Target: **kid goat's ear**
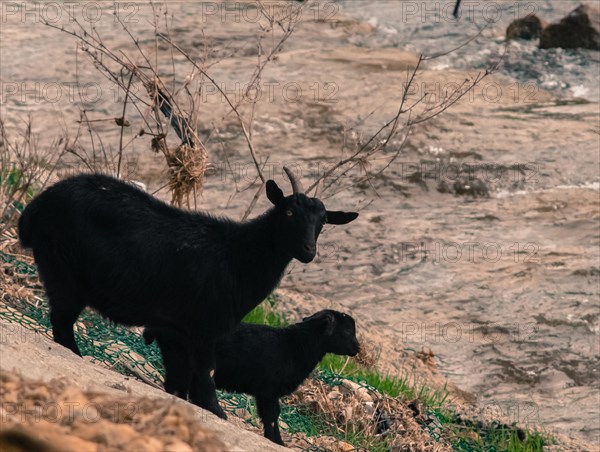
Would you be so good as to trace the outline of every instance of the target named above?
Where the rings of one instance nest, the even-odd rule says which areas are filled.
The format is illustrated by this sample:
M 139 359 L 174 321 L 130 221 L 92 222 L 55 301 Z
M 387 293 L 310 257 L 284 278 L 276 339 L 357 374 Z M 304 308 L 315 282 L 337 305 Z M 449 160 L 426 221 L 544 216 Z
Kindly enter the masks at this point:
M 318 325 L 323 327 L 326 335 L 331 335 L 335 327 L 336 319 L 332 313 L 325 310 L 326 311 L 321 311 L 314 314 L 310 316 L 303 318 L 303 322 L 310 321 L 316 321 Z
M 335 317 L 332 313 L 328 312 L 327 312 L 324 317 L 325 329 L 325 333 L 326 335 L 330 335 L 333 333 L 335 326 L 336 321 Z
M 268 199 L 275 205 L 276 205 L 283 201 L 285 197 L 282 191 L 278 186 L 273 180 L 268 180 L 266 183 L 266 191 Z
M 357 218 L 359 214 L 355 212 L 330 211 L 327 211 L 327 223 L 330 224 L 341 225 L 346 224 L 351 222 Z

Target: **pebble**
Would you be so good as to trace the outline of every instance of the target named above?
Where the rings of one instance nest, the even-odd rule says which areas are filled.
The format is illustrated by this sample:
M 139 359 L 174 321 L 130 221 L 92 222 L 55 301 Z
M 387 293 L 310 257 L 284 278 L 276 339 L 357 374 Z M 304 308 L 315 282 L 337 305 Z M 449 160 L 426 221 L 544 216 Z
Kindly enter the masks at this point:
M 339 449 L 344 452 L 350 452 L 356 450 L 356 448 L 351 444 L 344 441 L 340 441 L 338 444 Z

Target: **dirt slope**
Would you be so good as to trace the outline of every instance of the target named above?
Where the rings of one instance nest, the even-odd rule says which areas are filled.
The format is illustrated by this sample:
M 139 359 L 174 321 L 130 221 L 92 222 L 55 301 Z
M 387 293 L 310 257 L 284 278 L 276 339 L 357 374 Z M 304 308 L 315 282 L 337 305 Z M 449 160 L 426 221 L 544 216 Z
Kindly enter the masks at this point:
M 285 450 L 254 433 L 240 429 L 231 423 L 220 420 L 211 413 L 175 398 L 159 390 L 83 360 L 39 334 L 23 328 L 19 325 L 0 320 L 0 369 L 2 373 L 0 398 L 2 399 L 0 431 L 5 431 L 16 423 L 31 426 L 29 431 L 51 443 L 60 439 L 61 443 L 48 450 L 62 449 L 77 450 L 84 445 L 90 450 L 107 450 L 107 439 L 103 432 L 108 429 L 118 431 L 129 440 L 144 439 L 148 447 L 138 450 L 156 450 L 157 444 L 162 444 L 161 450 L 197 450 L 202 443 L 201 450 L 269 451 Z M 63 418 L 58 422 L 55 410 L 58 405 L 52 396 L 73 403 L 76 412 L 78 404 L 84 407 L 83 414 L 111 405 L 111 401 L 131 408 L 133 403 L 138 420 L 133 427 L 140 428 L 139 435 L 129 426 L 122 424 L 121 416 L 86 416 L 95 422 L 74 423 Z M 23 391 L 9 389 L 14 386 L 23 387 L 22 382 L 44 396 L 36 402 L 28 396 L 23 399 Z M 166 424 L 172 424 L 191 431 L 189 435 L 177 433 L 172 440 L 165 439 Z M 148 422 L 148 416 L 157 416 L 158 407 L 170 407 L 170 412 L 156 422 Z M 64 440 L 64 432 L 69 432 L 70 443 Z M 17 412 L 21 401 L 26 404 L 31 403 L 31 408 L 25 405 Z M 110 443 L 110 450 L 123 450 Z M 15 398 L 16 404 L 9 406 L 10 397 Z M 39 384 L 34 380 L 41 380 L 47 384 Z M 94 442 L 98 445 L 98 449 L 93 449 Z M 59 429 L 73 425 L 71 429 Z M 27 379 L 23 382 L 21 376 Z

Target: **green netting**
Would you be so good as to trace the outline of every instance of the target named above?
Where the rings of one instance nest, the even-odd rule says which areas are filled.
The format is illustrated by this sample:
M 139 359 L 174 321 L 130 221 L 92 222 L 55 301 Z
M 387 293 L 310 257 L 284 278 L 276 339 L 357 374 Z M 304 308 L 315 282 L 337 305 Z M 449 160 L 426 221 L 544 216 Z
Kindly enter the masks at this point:
M 12 265 L 18 273 L 28 275 L 36 275 L 37 273 L 35 266 L 29 264 L 21 261 L 17 259 L 13 256 L 2 252 L 0 252 L 0 261 L 4 263 L 8 263 Z

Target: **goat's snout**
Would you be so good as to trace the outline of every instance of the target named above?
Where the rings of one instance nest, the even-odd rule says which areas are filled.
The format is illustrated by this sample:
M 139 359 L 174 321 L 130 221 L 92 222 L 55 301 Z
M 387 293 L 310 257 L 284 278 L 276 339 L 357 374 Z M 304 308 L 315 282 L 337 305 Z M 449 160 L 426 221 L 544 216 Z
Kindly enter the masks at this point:
M 305 244 L 303 247 L 303 248 L 305 252 L 315 254 L 316 252 L 316 245 L 314 244 Z
M 315 243 L 304 243 L 298 248 L 295 256 L 300 262 L 307 263 L 311 262 L 316 256 L 317 251 L 317 247 Z

